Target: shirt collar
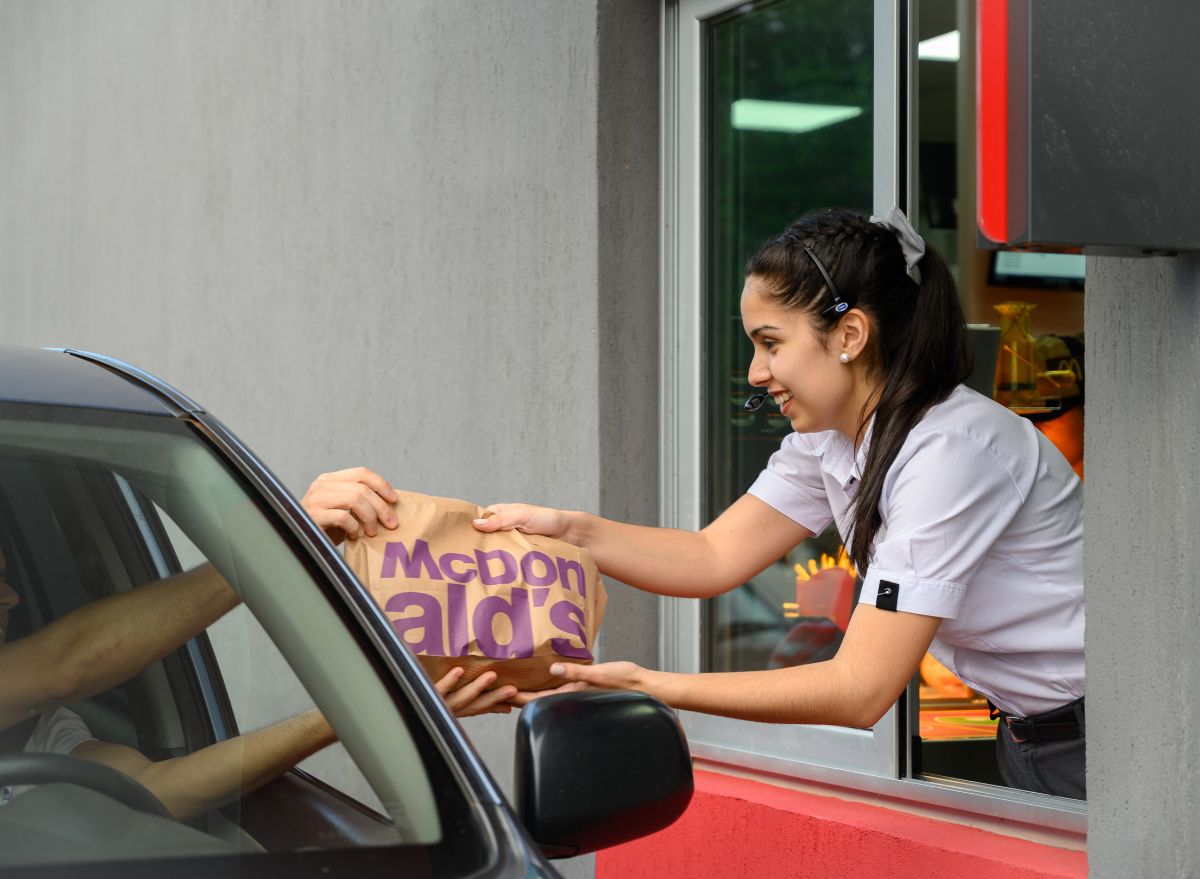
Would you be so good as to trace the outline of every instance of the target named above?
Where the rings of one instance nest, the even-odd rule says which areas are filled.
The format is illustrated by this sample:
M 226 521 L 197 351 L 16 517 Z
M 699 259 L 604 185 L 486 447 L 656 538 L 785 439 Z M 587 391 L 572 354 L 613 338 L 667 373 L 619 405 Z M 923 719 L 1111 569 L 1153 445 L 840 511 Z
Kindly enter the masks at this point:
M 852 475 L 856 481 L 861 481 L 864 472 L 872 438 L 874 419 L 874 413 L 871 414 L 863 433 L 863 439 L 856 453 Z
M 864 430 L 863 440 L 855 454 L 851 441 L 836 431 L 824 431 L 813 448 L 814 453 L 821 457 L 823 470 L 835 479 L 847 494 L 853 494 L 855 485 L 861 481 L 865 467 L 873 430 L 874 414 L 872 414 Z

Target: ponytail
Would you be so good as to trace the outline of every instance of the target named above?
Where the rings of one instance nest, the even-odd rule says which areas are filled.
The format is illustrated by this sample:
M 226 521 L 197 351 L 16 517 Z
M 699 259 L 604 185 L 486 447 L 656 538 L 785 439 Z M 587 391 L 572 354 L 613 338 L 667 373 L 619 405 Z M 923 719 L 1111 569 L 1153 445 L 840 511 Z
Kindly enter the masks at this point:
M 937 251 L 928 246 L 917 264 L 919 281 L 910 276 L 897 234 L 852 211 L 828 210 L 809 214 L 766 243 L 747 264 L 746 274 L 763 278 L 774 299 L 783 307 L 805 311 L 818 331 L 825 335 L 836 327 L 842 314 L 826 308 L 834 295 L 846 299 L 868 316 L 873 329 L 867 364 L 879 380 L 872 432 L 862 480 L 851 506 L 850 534 L 843 535 L 856 570 L 865 574 L 882 520 L 879 506 L 886 475 L 907 437 L 929 408 L 945 399 L 971 373 L 972 355 L 963 312 L 950 271 Z M 858 435 L 865 430 L 872 411 L 862 412 Z
M 909 434 L 930 407 L 944 400 L 970 373 L 973 358 L 961 305 L 948 267 L 938 252 L 928 249 L 918 265 L 921 276 L 909 328 L 897 335 L 883 332 L 881 373 L 883 381 L 875 411 L 872 433 L 860 488 L 852 504 L 850 556 L 858 571 L 866 571 L 877 533 L 882 523 L 880 501 L 886 475 Z

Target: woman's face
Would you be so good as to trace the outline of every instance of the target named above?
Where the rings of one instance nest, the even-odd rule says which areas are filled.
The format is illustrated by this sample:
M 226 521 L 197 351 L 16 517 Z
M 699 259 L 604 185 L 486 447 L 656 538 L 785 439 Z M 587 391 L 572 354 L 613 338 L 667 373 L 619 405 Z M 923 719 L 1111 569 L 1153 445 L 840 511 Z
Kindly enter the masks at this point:
M 805 313 L 782 308 L 767 296 L 763 282 L 755 275 L 746 279 L 741 298 L 741 311 L 744 328 L 754 345 L 754 355 L 748 371 L 750 385 L 766 389 L 797 432 L 809 433 L 825 430 L 838 430 L 853 440 L 857 430 L 861 407 L 857 400 L 855 370 L 840 361 L 839 333 L 835 330 L 825 346 Z

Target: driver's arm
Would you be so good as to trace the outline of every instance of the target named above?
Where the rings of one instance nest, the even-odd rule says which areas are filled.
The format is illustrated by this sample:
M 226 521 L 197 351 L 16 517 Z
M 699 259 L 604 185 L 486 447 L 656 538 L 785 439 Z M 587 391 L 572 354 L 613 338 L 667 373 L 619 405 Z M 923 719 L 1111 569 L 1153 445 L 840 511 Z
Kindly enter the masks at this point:
M 239 598 L 220 574 L 208 563 L 190 571 L 94 601 L 54 621 L 32 635 L 0 647 L 0 729 L 7 728 L 31 716 L 95 695 L 127 680 L 185 643 L 238 604 Z
M 249 794 L 281 775 L 297 763 L 335 741 L 337 736 L 318 710 L 314 709 L 265 728 L 223 741 L 181 757 L 155 762 L 133 749 L 119 744 L 91 741 L 80 744 L 70 754 L 117 769 L 139 782 L 153 793 L 177 819 L 186 820 Z
M 177 819 L 184 820 L 245 796 L 277 778 L 307 757 L 337 740 L 336 734 L 317 708 L 258 730 L 217 743 L 184 756 L 155 762 L 128 746 L 92 740 L 81 742 L 69 755 L 97 762 L 118 770 L 135 779 L 157 796 Z M 458 686 L 463 670 L 455 667 L 434 686 L 456 716 L 463 717 L 496 711 L 508 712 L 506 701 L 517 693 L 510 685 L 488 689 L 495 682 L 496 673 L 488 671 L 466 685 Z
M 212 565 L 205 563 L 189 571 L 92 602 L 56 620 L 34 634 L 8 644 L 0 644 L 0 731 L 33 716 L 92 696 L 126 681 L 191 639 L 239 603 L 239 597 Z M 306 499 L 305 509 L 319 521 L 330 519 L 340 498 L 336 494 Z

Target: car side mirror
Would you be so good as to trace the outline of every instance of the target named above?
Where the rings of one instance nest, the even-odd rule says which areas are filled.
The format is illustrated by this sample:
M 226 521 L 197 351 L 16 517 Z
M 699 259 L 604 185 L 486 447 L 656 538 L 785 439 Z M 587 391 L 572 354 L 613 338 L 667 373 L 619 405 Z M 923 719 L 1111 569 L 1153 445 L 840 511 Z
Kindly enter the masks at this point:
M 517 731 L 514 766 L 516 810 L 527 830 L 548 857 L 572 857 L 628 841 L 667 827 L 683 813 L 691 799 L 694 787 L 691 758 L 683 730 L 673 712 L 662 702 L 645 694 L 623 691 L 586 691 L 551 695 L 534 700 L 522 709 Z

